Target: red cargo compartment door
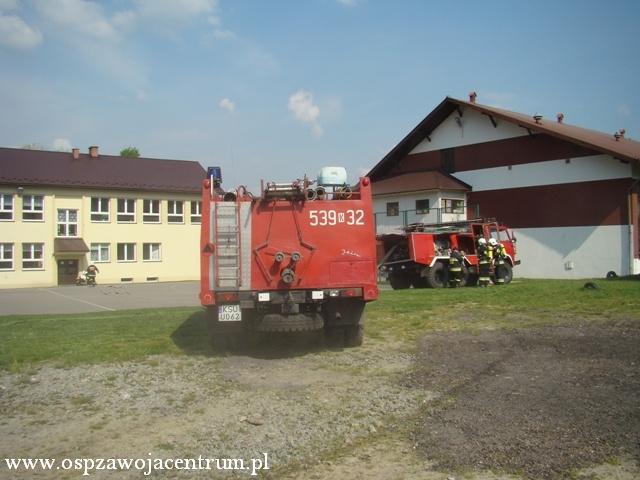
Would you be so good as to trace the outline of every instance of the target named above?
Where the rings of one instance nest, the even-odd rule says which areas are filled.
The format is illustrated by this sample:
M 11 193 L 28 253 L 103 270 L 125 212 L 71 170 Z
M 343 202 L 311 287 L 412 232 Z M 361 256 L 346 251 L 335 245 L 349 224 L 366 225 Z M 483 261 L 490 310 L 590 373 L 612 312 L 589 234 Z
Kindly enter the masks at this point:
M 330 263 L 330 286 L 360 286 L 364 284 L 376 284 L 376 267 L 374 262 L 370 260 L 363 260 L 361 261 L 334 261 Z

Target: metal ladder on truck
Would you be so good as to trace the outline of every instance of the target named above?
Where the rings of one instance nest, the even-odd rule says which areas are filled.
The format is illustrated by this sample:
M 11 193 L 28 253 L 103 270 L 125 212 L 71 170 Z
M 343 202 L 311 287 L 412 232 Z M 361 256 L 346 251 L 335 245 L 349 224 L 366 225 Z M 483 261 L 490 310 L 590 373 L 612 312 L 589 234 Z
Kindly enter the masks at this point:
M 240 208 L 240 203 L 236 201 L 226 201 L 224 202 L 216 202 L 215 211 L 215 232 L 216 254 L 216 283 L 218 287 L 232 289 L 241 287 L 241 255 Z

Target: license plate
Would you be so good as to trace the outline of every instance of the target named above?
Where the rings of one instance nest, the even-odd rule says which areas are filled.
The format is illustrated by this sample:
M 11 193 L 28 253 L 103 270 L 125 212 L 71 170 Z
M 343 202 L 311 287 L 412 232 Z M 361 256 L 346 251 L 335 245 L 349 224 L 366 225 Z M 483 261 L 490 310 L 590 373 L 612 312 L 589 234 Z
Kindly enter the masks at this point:
M 242 321 L 242 315 L 240 305 L 218 305 L 218 321 Z

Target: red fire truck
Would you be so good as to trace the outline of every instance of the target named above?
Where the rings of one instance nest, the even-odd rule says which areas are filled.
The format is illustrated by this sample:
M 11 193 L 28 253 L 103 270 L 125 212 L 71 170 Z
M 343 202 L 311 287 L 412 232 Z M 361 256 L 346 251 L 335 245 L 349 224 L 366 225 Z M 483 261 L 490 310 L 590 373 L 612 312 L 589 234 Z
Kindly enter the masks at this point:
M 349 346 L 362 344 L 365 303 L 378 298 L 375 235 L 370 180 L 364 176 L 355 187 L 347 186 L 345 169 L 334 167 L 328 172 L 324 168 L 316 183 L 305 178 L 288 183 L 262 183 L 260 197 L 254 197 L 242 186 L 227 192 L 222 190 L 220 168 L 212 167 L 202 185 L 201 264 L 201 304 L 207 308 L 210 338 L 215 347 L 225 348 L 246 340 L 252 332 L 286 332 L 324 329 L 331 342 Z
M 476 285 L 478 278 L 477 240 L 481 237 L 487 239 L 494 238 L 505 247 L 507 257 L 504 267 L 504 284 L 510 283 L 513 277 L 513 268 L 521 262 L 516 259 L 516 240 L 509 228 L 493 219 L 477 219 L 468 221 L 434 224 L 417 223 L 409 225 L 400 233 L 378 235 L 378 247 L 379 269 L 382 273 L 386 274 L 393 289 L 432 287 L 439 288 L 447 286 L 449 254 L 453 247 L 466 254 L 462 268 L 462 277 L 461 286 Z

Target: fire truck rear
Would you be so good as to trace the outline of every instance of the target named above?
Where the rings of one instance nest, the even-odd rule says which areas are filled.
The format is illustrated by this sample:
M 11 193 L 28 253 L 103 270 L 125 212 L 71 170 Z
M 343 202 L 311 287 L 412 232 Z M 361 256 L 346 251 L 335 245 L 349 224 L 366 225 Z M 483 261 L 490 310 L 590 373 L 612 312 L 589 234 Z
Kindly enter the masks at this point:
M 245 340 L 254 332 L 291 332 L 323 329 L 331 341 L 348 347 L 362 344 L 365 303 L 377 299 L 376 244 L 372 208 L 371 189 L 368 177 L 361 178 L 355 187 L 346 185 L 346 173 L 343 168 L 329 167 L 322 169 L 316 183 L 305 178 L 288 183 L 262 183 L 260 197 L 255 197 L 242 186 L 227 192 L 222 189 L 220 168 L 212 167 L 202 185 L 201 268 L 201 304 L 207 308 L 210 338 L 215 347 L 224 348 Z

